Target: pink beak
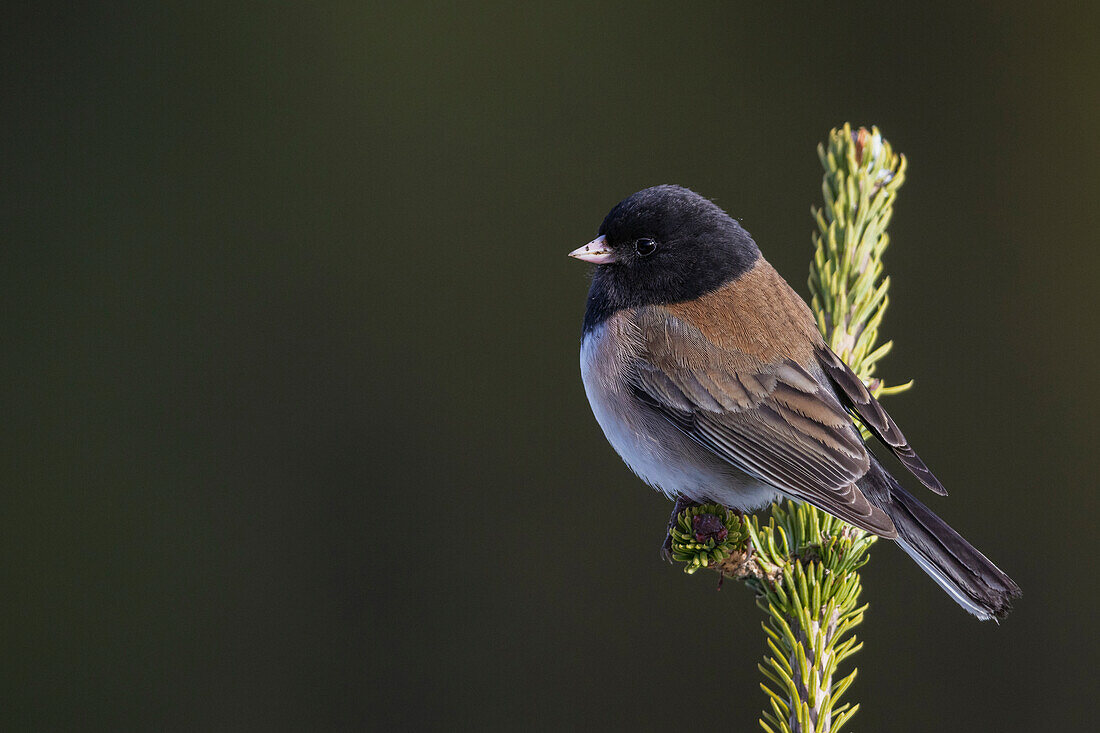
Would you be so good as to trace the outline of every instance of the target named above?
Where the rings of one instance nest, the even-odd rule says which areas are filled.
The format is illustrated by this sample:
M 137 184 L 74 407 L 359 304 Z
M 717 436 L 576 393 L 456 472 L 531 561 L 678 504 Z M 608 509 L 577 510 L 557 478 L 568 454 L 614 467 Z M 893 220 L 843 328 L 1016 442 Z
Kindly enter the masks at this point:
M 599 265 L 615 262 L 616 258 L 608 245 L 605 236 L 600 236 L 590 242 L 570 252 L 568 256 L 587 262 Z

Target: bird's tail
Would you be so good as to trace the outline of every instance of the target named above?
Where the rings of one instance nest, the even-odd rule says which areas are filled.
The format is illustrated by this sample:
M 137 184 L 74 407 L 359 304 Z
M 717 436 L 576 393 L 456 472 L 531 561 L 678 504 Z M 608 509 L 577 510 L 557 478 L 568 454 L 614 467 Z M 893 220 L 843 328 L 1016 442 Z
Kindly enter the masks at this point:
M 1011 609 L 1011 601 L 1022 594 L 1018 585 L 921 502 L 904 490 L 892 476 L 872 457 L 871 468 L 857 484 L 866 497 L 888 515 L 897 529 L 899 545 L 962 607 L 980 619 L 1003 618 Z

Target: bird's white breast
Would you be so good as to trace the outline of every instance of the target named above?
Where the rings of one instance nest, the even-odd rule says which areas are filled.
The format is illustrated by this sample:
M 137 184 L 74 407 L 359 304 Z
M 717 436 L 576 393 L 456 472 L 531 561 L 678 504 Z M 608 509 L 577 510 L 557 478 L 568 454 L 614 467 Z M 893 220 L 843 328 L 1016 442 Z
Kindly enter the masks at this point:
M 593 412 L 607 439 L 626 464 L 645 482 L 670 497 L 684 495 L 696 501 L 717 501 L 733 508 L 754 509 L 773 501 L 777 494 L 775 489 L 759 482 L 695 444 L 672 424 L 633 395 L 625 376 L 630 357 L 630 333 L 624 333 L 624 323 L 613 318 L 588 332 L 582 340 L 580 363 L 583 384 Z

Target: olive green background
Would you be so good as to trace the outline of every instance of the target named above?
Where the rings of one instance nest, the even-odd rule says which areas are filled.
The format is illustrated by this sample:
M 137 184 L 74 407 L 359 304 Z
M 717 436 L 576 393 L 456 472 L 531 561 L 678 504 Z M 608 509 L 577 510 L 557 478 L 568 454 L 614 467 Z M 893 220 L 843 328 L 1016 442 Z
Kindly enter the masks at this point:
M 1095 722 L 1097 449 L 1098 79 L 1094 11 L 1059 11 L 1057 3 L 892 9 L 879 3 L 813 10 L 777 4 L 452 4 L 108 4 L 12 11 L 1 29 L 2 129 L 3 496 L 0 514 L 0 722 L 6 730 L 752 730 L 765 699 L 758 686 L 761 617 L 744 587 L 685 574 L 657 559 L 668 503 L 632 476 L 602 438 L 582 392 L 576 359 L 588 272 L 564 254 L 590 238 L 611 205 L 644 185 L 679 182 L 712 197 L 745 223 L 776 268 L 803 294 L 820 173 L 814 145 L 839 123 L 877 124 L 911 163 L 891 231 L 892 305 L 883 330 L 897 345 L 878 373 L 894 382 L 916 377 L 917 387 L 887 406 L 953 495 L 927 501 L 1020 582 L 1026 595 L 1001 626 L 970 619 L 893 546 L 879 545 L 864 576 L 868 613 L 852 699 L 863 703 L 855 731 L 1080 730 Z

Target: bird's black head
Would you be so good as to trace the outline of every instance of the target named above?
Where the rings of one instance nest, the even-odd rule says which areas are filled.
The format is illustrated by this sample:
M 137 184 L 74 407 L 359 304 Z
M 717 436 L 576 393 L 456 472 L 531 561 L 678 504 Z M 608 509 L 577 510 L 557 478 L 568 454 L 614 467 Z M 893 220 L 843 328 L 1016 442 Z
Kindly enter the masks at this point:
M 586 333 L 620 309 L 687 301 L 715 290 L 749 270 L 760 256 L 757 246 L 740 224 L 711 201 L 686 188 L 673 185 L 661 185 L 639 191 L 616 205 L 605 218 L 594 241 L 570 254 L 597 265 L 589 295 L 584 327 Z

